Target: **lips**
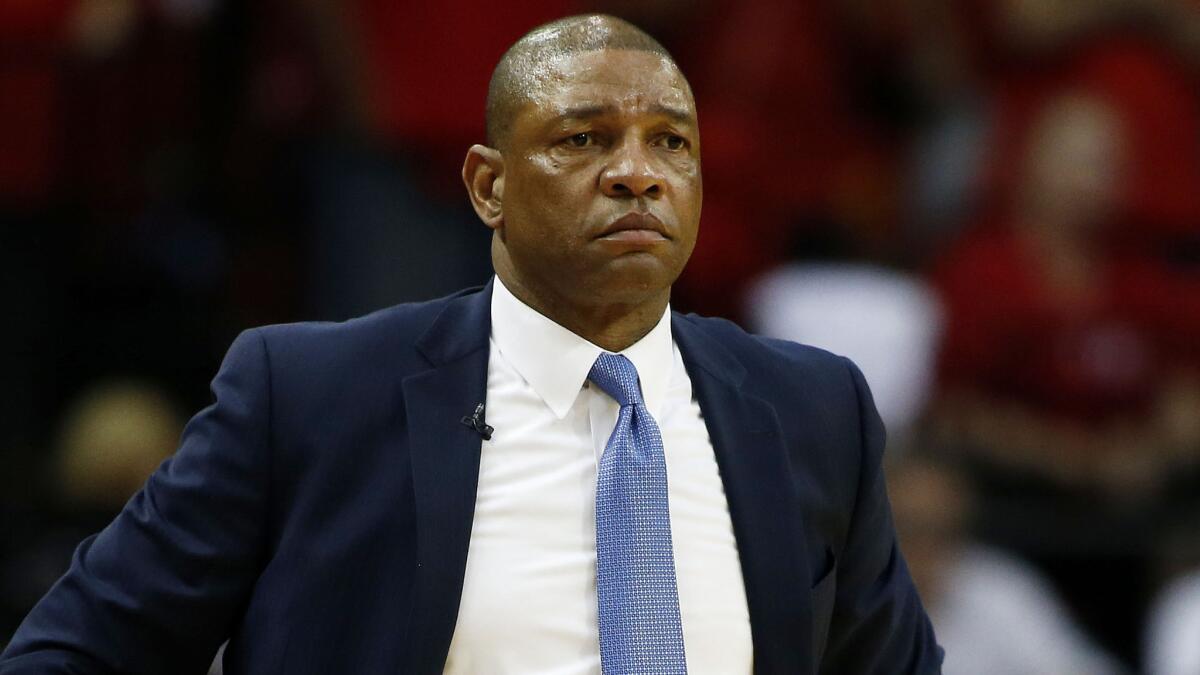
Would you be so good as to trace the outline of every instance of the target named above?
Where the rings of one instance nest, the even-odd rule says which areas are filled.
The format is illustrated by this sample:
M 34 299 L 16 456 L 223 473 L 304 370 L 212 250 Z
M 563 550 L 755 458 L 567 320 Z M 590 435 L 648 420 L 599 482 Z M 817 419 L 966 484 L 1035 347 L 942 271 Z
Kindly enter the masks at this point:
M 600 232 L 597 238 L 616 241 L 652 243 L 670 239 L 665 226 L 657 217 L 649 213 L 631 212 L 614 221 Z

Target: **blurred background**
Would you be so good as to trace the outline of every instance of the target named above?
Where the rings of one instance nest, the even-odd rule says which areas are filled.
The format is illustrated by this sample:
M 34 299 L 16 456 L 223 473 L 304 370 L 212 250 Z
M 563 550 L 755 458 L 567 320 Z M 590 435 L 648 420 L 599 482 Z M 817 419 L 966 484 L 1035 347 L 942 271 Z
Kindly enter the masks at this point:
M 607 11 L 641 24 L 671 49 L 697 94 L 707 190 L 699 246 L 673 297 L 674 308 L 734 318 L 751 330 L 815 344 L 851 356 L 863 367 L 888 426 L 890 487 L 903 548 L 947 652 L 947 674 L 1200 673 L 1200 2 L 1193 0 L 537 0 L 500 4 L 478 0 L 4 0 L 0 5 L 0 479 L 0 645 L 67 564 L 78 540 L 103 526 L 174 446 L 186 418 L 209 402 L 207 384 L 232 338 L 245 327 L 285 321 L 345 318 L 401 301 L 430 298 L 489 278 L 488 231 L 474 218 L 458 176 L 466 147 L 483 139 L 483 103 L 490 70 L 508 44 L 537 23 L 581 11 Z

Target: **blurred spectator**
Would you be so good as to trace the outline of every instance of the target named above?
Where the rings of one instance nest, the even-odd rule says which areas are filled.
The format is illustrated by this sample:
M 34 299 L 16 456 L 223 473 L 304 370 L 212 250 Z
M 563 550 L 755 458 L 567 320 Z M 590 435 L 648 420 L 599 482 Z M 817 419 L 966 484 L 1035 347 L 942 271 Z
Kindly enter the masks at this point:
M 61 424 L 54 475 L 58 493 L 65 503 L 79 510 L 115 514 L 141 486 L 158 465 L 174 451 L 182 428 L 180 416 L 159 388 L 146 383 L 115 380 L 95 385 L 76 401 Z
M 14 546 L 0 562 L 0 606 L 7 629 L 11 630 L 40 596 L 66 571 L 75 547 L 86 536 L 97 531 L 113 518 L 161 462 L 174 451 L 182 428 L 182 418 L 159 386 L 139 381 L 115 379 L 95 384 L 74 401 L 59 423 L 53 463 L 48 467 L 45 494 L 39 496 L 38 510 L 24 523 L 13 523 Z
M 1200 535 L 1200 509 L 1175 508 L 1164 515 L 1159 540 L 1155 548 L 1158 583 L 1147 613 L 1142 637 L 1143 671 L 1149 675 L 1189 675 L 1200 672 L 1200 623 Z M 1196 418 L 1198 405 L 1192 408 L 1192 419 Z
M 1200 572 L 1196 572 L 1178 579 L 1164 589 L 1152 605 L 1148 616 L 1145 649 L 1145 672 L 1149 675 L 1193 675 L 1200 672 L 1200 628 Z
M 993 136 L 992 172 L 987 178 L 991 195 L 1003 203 L 1021 190 L 1024 165 L 1022 141 L 1038 123 L 1043 107 L 1066 91 L 1078 91 L 1105 102 L 1121 120 L 1124 149 L 1121 183 L 1109 198 L 1109 207 L 1125 238 L 1150 247 L 1181 237 L 1195 237 L 1200 229 L 1200 97 L 1196 95 L 1197 73 L 1189 59 L 1200 55 L 1180 50 L 1194 47 L 1171 37 L 1189 27 L 1200 28 L 1200 9 L 1191 0 L 1072 2 L 1061 0 L 990 0 L 976 3 L 976 25 L 983 38 L 976 42 L 976 61 L 990 83 L 997 112 Z
M 1200 150 L 1200 100 L 1195 93 L 1200 52 L 1200 8 L 1191 0 L 1099 0 L 1088 2 L 1049 0 L 971 0 L 967 2 L 841 0 L 846 4 L 869 8 L 884 16 L 887 8 L 900 17 L 890 61 L 876 59 L 872 68 L 896 74 L 918 104 L 920 134 L 911 154 L 909 226 L 918 255 L 944 244 L 938 238 L 967 222 L 962 217 L 971 207 L 1002 208 L 1019 188 L 1025 139 L 1044 105 L 1069 90 L 1105 100 L 1123 120 L 1128 141 L 1126 171 L 1113 208 L 1125 239 L 1140 246 L 1188 254 L 1195 263 L 1200 219 Z
M 939 639 L 946 651 L 944 671 L 947 675 L 1103 675 L 1124 671 L 1078 628 L 1048 582 L 1033 567 L 1008 554 L 971 542 L 969 531 L 975 505 L 968 483 L 947 466 L 923 459 L 913 459 L 889 466 L 889 491 L 901 545 Z
M 936 277 L 949 309 L 949 322 L 941 369 L 948 394 L 944 411 L 953 420 L 965 446 L 986 453 L 989 460 L 1030 469 L 1070 486 L 1101 487 L 1120 500 L 1154 493 L 1169 467 L 1157 410 L 1171 405 L 1165 385 L 1172 366 L 1154 315 L 1147 316 L 1141 285 L 1133 282 L 1141 270 L 1106 252 L 1104 239 L 1115 205 L 1115 186 L 1124 174 L 1126 139 L 1121 121 L 1110 107 L 1093 98 L 1067 94 L 1046 108 L 1028 142 L 1023 181 L 1005 218 L 976 229 L 948 255 Z

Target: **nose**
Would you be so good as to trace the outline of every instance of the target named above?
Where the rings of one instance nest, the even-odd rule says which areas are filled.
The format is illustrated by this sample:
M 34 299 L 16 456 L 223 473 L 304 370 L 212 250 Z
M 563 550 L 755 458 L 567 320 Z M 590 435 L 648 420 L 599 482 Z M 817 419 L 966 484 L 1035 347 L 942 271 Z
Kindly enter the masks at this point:
M 665 184 L 664 176 L 646 147 L 638 140 L 627 140 L 616 147 L 600 178 L 601 190 L 608 196 L 617 198 L 626 197 L 646 197 L 657 198 L 662 194 Z

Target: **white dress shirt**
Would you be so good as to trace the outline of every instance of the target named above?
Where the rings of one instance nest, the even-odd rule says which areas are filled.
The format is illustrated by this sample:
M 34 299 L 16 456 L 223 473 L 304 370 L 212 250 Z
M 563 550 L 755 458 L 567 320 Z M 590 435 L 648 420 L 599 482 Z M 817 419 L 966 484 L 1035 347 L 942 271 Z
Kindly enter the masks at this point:
M 600 349 L 520 302 L 497 278 L 494 283 L 485 421 L 496 429 L 491 439 L 482 443 L 478 490 L 459 613 L 444 672 L 452 674 L 600 674 L 596 585 L 595 494 L 598 463 L 620 410 L 613 399 L 586 380 Z M 672 338 L 669 307 L 651 333 L 622 352 L 637 367 L 647 408 L 660 426 L 664 441 L 672 538 L 687 665 L 691 675 L 733 675 L 752 672 L 751 632 L 741 569 L 729 512 L 712 445 L 679 351 Z

